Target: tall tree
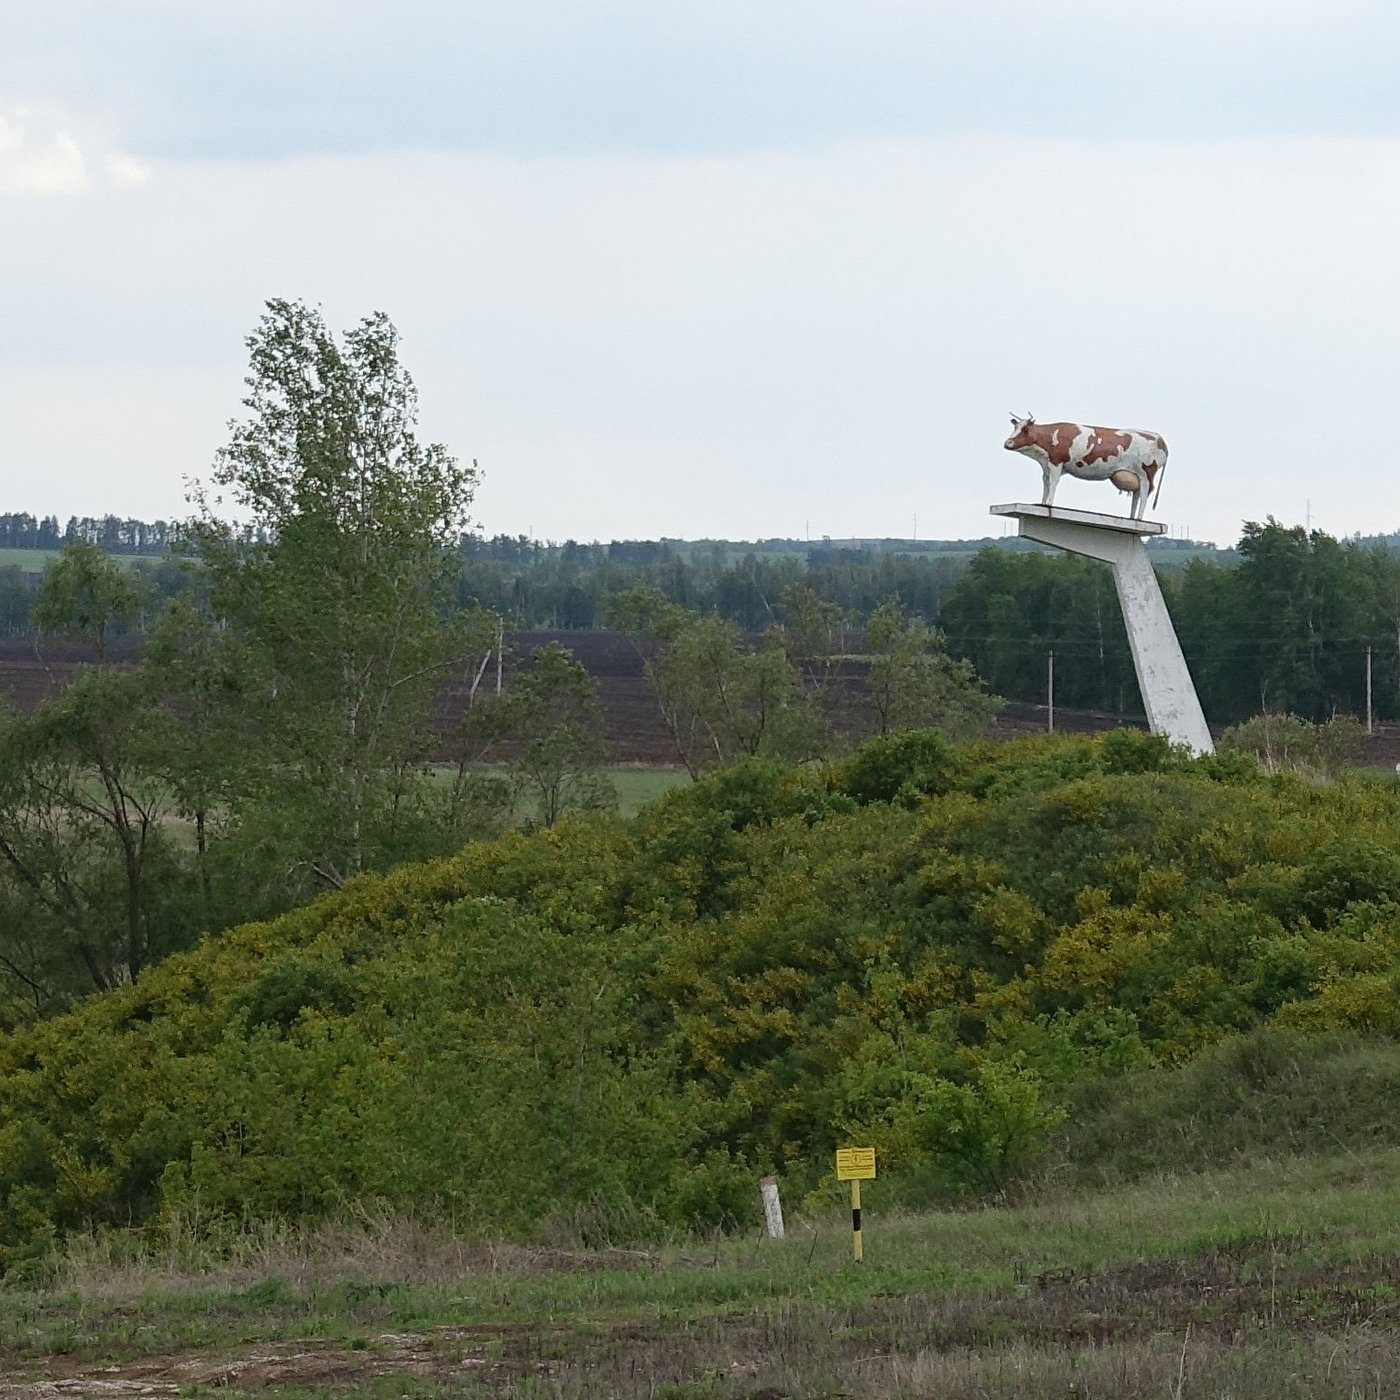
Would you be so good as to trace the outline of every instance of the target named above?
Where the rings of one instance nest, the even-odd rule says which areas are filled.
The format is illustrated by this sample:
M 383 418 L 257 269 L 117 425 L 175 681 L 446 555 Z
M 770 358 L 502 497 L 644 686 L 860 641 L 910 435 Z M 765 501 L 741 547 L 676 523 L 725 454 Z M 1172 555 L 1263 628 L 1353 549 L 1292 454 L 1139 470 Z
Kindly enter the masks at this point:
M 873 612 L 866 625 L 867 647 L 872 661 L 866 692 L 875 714 L 875 731 L 882 736 L 903 729 L 936 728 L 952 738 L 968 738 L 982 733 L 990 726 L 1003 702 L 983 689 L 970 663 L 947 655 L 941 635 L 917 619 L 904 620 L 896 600 L 888 599 Z
M 1062 706 L 1129 711 L 1140 705 L 1121 612 L 1109 570 L 1095 561 L 1036 553 L 1014 553 L 988 548 L 979 553 L 951 591 L 938 617 L 950 651 L 971 661 L 978 674 L 999 693 L 1020 701 L 1041 700 L 1045 696 L 1047 650 L 1056 652 L 1056 698 Z
M 214 837 L 237 821 L 265 780 L 247 705 L 247 665 L 244 651 L 232 633 L 218 625 L 193 590 L 172 600 L 155 629 L 145 653 L 145 666 L 153 690 L 164 703 L 165 742 L 151 757 L 177 816 L 191 824 L 206 926 L 220 927 L 239 905 L 228 890 L 214 892 L 210 855 Z
M 608 747 L 604 717 L 598 698 L 598 684 L 560 643 L 533 650 L 531 670 L 516 678 L 506 696 L 506 724 L 518 743 L 514 767 L 525 788 L 535 800 L 542 825 L 551 826 L 569 809 L 605 810 L 616 805 L 616 793 L 601 769 L 607 758 Z
M 45 570 L 31 614 L 36 631 L 94 643 L 99 664 L 104 658 L 111 633 L 137 622 L 147 591 L 142 582 L 119 564 L 100 545 L 75 537 Z
M 467 653 L 452 602 L 457 540 L 465 524 L 477 474 L 438 445 L 422 445 L 416 435 L 417 401 L 412 379 L 399 361 L 399 334 L 384 314 L 369 315 L 337 341 L 313 307 L 274 299 L 247 342 L 251 358 L 245 417 L 217 459 L 212 478 L 247 518 L 239 530 L 219 518 L 207 492 L 193 533 L 211 581 L 211 599 L 242 640 L 259 698 L 267 759 L 278 775 L 282 811 L 297 810 L 296 826 L 305 838 L 304 860 L 322 881 L 336 886 L 363 869 L 378 826 L 392 819 L 402 766 L 426 752 L 434 680 Z
M 1242 601 L 1241 614 L 1248 630 L 1243 669 L 1254 687 L 1250 708 L 1291 711 L 1315 721 L 1327 718 L 1337 709 L 1356 711 L 1363 700 L 1359 659 L 1368 625 L 1364 595 L 1371 592 L 1358 554 L 1322 532 L 1283 526 L 1270 517 L 1264 525 L 1246 521 L 1239 547 L 1242 558 L 1234 579 Z
M 762 754 L 804 760 L 820 751 L 819 724 L 812 705 L 777 638 L 773 633 L 756 649 L 746 648 L 736 624 L 718 616 L 703 617 L 668 601 L 654 589 L 636 587 L 614 600 L 613 623 L 628 634 L 637 650 L 681 762 L 694 779 L 708 770 Z

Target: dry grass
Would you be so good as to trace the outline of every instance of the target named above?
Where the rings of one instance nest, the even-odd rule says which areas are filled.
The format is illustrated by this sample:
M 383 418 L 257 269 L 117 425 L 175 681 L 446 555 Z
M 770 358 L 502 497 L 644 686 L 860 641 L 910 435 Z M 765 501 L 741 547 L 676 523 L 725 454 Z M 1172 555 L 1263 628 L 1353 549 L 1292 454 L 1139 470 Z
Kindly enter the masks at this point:
M 274 1277 L 293 1292 L 318 1293 L 346 1283 L 393 1283 L 415 1287 L 445 1286 L 479 1274 L 525 1279 L 588 1270 L 656 1267 L 660 1256 L 646 1251 L 621 1249 L 575 1250 L 504 1243 L 467 1243 L 441 1221 L 428 1222 L 385 1208 L 356 1207 L 341 1218 L 306 1228 L 290 1222 L 263 1223 L 244 1231 L 209 1230 L 197 1219 L 173 1220 L 153 1248 L 137 1236 L 112 1232 L 68 1238 L 45 1263 L 36 1282 L 41 1290 L 95 1300 L 112 1300 L 153 1293 L 237 1292 Z
M 1281 1162 L 981 1211 L 885 1217 L 872 1186 L 865 1267 L 851 1265 L 841 1211 L 777 1244 L 751 1238 L 660 1250 L 581 1250 L 463 1242 L 445 1227 L 369 1209 L 310 1231 L 281 1227 L 222 1238 L 193 1221 L 144 1255 L 108 1236 L 69 1244 L 34 1291 L 0 1288 L 0 1397 L 108 1393 L 328 1396 L 712 1397 L 847 1396 L 1058 1397 L 1400 1396 L 1400 1151 L 1317 1162 Z

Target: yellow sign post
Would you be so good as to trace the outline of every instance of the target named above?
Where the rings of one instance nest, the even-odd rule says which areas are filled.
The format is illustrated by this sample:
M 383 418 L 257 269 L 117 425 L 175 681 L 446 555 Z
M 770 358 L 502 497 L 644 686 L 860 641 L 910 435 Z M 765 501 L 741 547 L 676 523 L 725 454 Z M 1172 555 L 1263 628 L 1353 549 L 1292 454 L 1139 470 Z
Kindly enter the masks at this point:
M 849 1180 L 851 1184 L 851 1200 L 853 1243 L 853 1258 L 855 1262 L 863 1262 L 862 1216 L 860 1188 L 861 1180 L 876 1179 L 875 1149 L 871 1147 L 858 1148 L 838 1149 L 836 1156 L 836 1168 L 838 1180 Z

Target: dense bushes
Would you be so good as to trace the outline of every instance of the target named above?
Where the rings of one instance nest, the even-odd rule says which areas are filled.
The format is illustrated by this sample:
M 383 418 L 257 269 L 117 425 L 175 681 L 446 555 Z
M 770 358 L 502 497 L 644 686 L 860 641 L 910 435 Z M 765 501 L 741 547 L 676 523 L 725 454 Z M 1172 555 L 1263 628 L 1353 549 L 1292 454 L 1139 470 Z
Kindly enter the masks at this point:
M 1224 1041 L 1178 1068 L 1147 1070 L 1084 1082 L 1071 1093 L 1066 1126 L 1054 1148 L 1055 1169 L 1089 1185 L 1130 1180 L 1157 1172 L 1178 1170 L 1183 1162 L 1203 1167 L 1315 1153 L 1350 1152 L 1400 1145 L 1400 1046 L 1339 1031 L 1310 1037 L 1283 1028 L 1266 1028 Z
M 1152 736 L 1120 733 L 1098 742 L 1063 740 L 956 749 L 918 736 L 878 742 L 837 768 L 744 764 L 672 794 L 628 824 L 600 816 L 467 847 L 457 858 L 368 878 L 276 921 L 239 927 L 52 1021 L 0 1039 L 0 1249 L 12 1264 L 54 1232 L 99 1223 L 163 1225 L 198 1211 L 238 1219 L 319 1214 L 366 1197 L 447 1212 L 464 1227 L 527 1235 L 565 1218 L 587 1233 L 616 1235 L 732 1222 L 752 1209 L 754 1176 L 778 1168 L 795 1189 L 818 1184 L 839 1141 L 873 1140 L 887 1168 L 942 1192 L 1002 1190 L 1042 1154 L 1062 1121 L 1086 1124 L 1086 1084 L 1169 1083 L 1121 1078 L 1180 1063 L 1204 1078 L 1184 1095 L 1212 1092 L 1202 1049 L 1275 1023 L 1282 1033 L 1400 1031 L 1400 794 L 1392 784 L 1354 780 L 1321 787 L 1229 759 L 1192 760 Z M 1101 1137 L 1146 1136 L 1124 1118 L 1150 1094 L 1099 1088 Z

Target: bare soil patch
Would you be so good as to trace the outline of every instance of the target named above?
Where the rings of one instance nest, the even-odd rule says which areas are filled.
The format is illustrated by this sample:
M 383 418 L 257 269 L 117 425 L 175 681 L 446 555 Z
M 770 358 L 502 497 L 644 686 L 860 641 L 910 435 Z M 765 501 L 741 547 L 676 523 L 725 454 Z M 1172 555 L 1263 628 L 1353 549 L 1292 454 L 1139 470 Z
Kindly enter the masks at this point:
M 655 1395 L 658 1386 L 702 1387 L 693 1394 L 757 1397 L 838 1393 L 847 1395 L 1067 1393 L 1041 1387 L 1085 1368 L 1118 1378 L 1105 1393 L 1219 1394 L 1220 1377 L 1251 1366 L 1261 1380 L 1279 1365 L 1309 1393 L 1333 1393 L 1330 1382 L 1354 1386 L 1357 1371 L 1394 1378 L 1394 1389 L 1367 1387 L 1368 1395 L 1400 1392 L 1400 1256 L 1380 1256 L 1361 1263 L 1321 1263 L 1287 1255 L 1296 1242 L 1262 1238 L 1177 1259 L 1129 1264 L 1082 1276 L 1056 1271 L 1027 1277 L 1013 1289 L 983 1296 L 910 1293 L 869 1297 L 846 1306 L 780 1302 L 755 1310 L 686 1317 L 579 1322 L 468 1323 L 319 1340 L 285 1340 L 145 1357 L 115 1365 L 83 1363 L 63 1355 L 29 1360 L 22 1378 L 14 1354 L 0 1356 L 0 1398 L 14 1400 L 66 1395 L 157 1396 L 197 1393 L 204 1387 L 228 1396 L 297 1388 L 353 1395 L 396 1380 L 415 1394 Z

